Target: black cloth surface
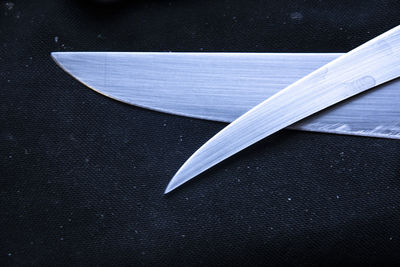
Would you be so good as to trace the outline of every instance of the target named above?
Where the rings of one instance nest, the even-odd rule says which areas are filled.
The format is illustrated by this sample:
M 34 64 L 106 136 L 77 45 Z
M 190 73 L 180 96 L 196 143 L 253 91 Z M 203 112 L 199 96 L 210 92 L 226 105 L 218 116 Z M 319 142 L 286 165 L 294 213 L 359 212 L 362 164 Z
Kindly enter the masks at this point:
M 310 52 L 345 52 L 386 31 L 400 23 L 400 4 L 399 0 L 325 1 L 212 0 L 130 1 L 101 4 L 92 1 L 11 0 L 0 3 L 0 265 L 100 264 L 131 265 L 307 265 L 358 264 L 371 265 L 400 263 L 400 141 L 393 140 L 282 130 L 218 165 L 167 196 L 163 196 L 164 189 L 175 172 L 196 149 L 225 126 L 225 124 L 164 114 L 127 105 L 103 96 L 82 85 L 58 67 L 49 56 L 51 51 L 125 51 Z

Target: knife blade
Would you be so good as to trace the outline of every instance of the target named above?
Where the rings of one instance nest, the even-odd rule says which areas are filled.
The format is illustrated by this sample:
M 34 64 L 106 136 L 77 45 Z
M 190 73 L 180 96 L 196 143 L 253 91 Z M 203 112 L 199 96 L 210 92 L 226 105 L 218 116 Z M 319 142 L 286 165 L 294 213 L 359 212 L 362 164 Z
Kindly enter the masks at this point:
M 137 52 L 55 52 L 51 55 L 59 65 L 75 78 L 100 93 L 123 102 L 154 110 L 197 118 L 226 122 L 231 122 L 267 98 L 294 82 L 343 54 L 340 53 L 171 53 Z M 400 139 L 400 81 L 382 85 L 379 89 L 368 91 L 303 120 L 288 127 L 290 129 L 321 132 L 369 136 Z
M 325 108 L 371 88 L 396 78 L 400 75 L 400 26 L 396 27 L 343 55 L 280 91 L 253 108 L 227 126 L 203 145 L 187 160 L 177 172 L 168 185 L 165 191 L 167 193 L 193 178 L 199 174 L 238 152 L 277 131 Z

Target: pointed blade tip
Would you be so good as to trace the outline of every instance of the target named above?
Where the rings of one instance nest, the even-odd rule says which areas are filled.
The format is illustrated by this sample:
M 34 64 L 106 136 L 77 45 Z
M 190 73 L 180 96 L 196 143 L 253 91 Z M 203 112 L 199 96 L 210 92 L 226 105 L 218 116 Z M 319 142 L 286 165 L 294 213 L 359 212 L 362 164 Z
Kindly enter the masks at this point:
M 168 184 L 164 192 L 164 196 L 165 195 L 172 191 L 174 189 L 170 187 L 172 186 L 171 185 L 172 179 Z
M 57 52 L 51 52 L 50 55 L 52 59 L 56 61 L 56 56 Z
M 178 187 L 179 187 L 179 185 L 175 186 L 172 186 L 171 183 L 173 180 L 173 178 L 167 186 L 163 194 L 166 195 L 168 194 L 172 191 Z
M 50 52 L 50 55 L 51 57 L 56 63 L 61 64 L 61 60 L 67 57 L 69 57 L 73 54 L 79 52 Z
M 179 169 L 169 182 L 164 192 L 164 195 L 169 193 L 182 185 L 197 175 L 186 176 L 188 175 L 183 175 L 182 172 L 183 167 L 180 168 L 182 169 Z
M 54 62 L 60 67 L 66 71 L 68 70 L 64 69 L 64 67 L 60 60 L 63 52 L 51 52 L 50 55 Z
M 58 56 L 63 52 L 50 52 L 51 57 L 55 59 L 56 57 L 57 59 L 57 55 Z
M 178 173 L 176 174 L 175 174 L 168 184 L 164 192 L 164 196 L 165 195 L 169 193 L 184 183 L 185 182 L 177 183 L 177 179 L 176 177 Z

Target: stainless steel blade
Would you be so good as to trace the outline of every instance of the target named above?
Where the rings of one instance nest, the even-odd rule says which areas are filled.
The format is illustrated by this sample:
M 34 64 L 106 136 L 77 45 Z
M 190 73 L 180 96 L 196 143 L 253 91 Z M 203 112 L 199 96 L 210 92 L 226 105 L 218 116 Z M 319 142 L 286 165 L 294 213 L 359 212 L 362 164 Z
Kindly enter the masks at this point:
M 400 76 L 400 26 L 399 26 L 377 37 L 329 63 L 275 94 L 237 119 L 217 134 L 196 151 L 183 165 L 169 183 L 165 194 L 213 166 L 236 153 L 275 132 L 312 114 L 345 99 Z
M 74 77 L 91 88 L 112 98 L 134 105 L 164 112 L 198 118 L 227 122 L 232 121 L 275 93 L 327 63 L 343 54 L 324 53 L 314 54 L 298 53 L 143 53 L 95 52 L 57 52 L 52 54 L 57 63 Z M 400 80 L 382 86 L 378 89 L 369 91 L 352 98 L 342 104 L 334 106 L 289 127 L 290 129 L 391 138 L 400 138 Z

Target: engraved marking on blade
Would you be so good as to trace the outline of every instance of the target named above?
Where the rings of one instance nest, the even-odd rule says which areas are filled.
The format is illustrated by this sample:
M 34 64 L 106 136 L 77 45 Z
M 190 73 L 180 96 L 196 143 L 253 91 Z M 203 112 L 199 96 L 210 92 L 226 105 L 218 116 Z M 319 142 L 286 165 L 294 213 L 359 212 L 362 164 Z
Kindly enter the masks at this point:
M 346 95 L 353 95 L 355 91 L 356 92 L 362 91 L 375 86 L 377 84 L 376 83 L 375 79 L 371 76 L 365 76 L 363 77 L 355 80 L 351 82 L 343 83 L 339 85 L 340 91 L 342 91 L 346 93 Z
M 375 79 L 371 76 L 365 76 L 352 82 L 351 85 L 354 89 L 360 90 L 364 90 L 372 87 L 376 85 L 376 83 Z

